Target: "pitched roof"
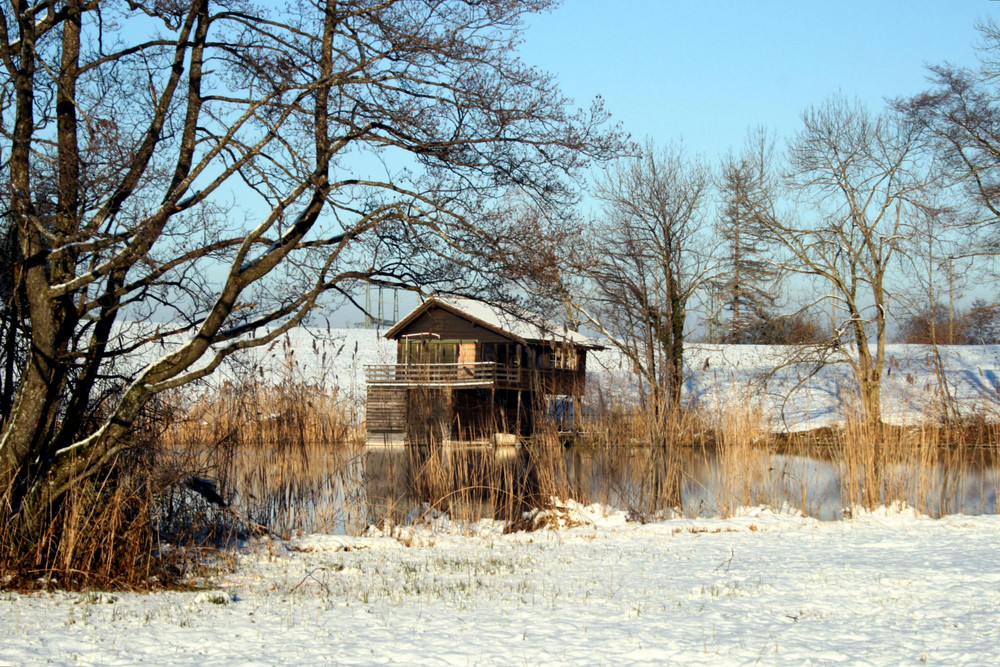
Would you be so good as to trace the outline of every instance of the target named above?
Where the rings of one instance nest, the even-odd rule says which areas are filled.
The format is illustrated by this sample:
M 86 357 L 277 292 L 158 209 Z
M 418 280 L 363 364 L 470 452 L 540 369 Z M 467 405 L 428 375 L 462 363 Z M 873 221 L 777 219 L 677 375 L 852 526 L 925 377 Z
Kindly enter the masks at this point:
M 433 296 L 425 301 L 404 317 L 384 335 L 388 338 L 396 338 L 402 330 L 433 306 L 437 306 L 475 323 L 522 342 L 568 342 L 580 347 L 603 350 L 603 346 L 584 335 L 549 321 L 538 315 L 516 307 L 503 307 L 470 298 Z

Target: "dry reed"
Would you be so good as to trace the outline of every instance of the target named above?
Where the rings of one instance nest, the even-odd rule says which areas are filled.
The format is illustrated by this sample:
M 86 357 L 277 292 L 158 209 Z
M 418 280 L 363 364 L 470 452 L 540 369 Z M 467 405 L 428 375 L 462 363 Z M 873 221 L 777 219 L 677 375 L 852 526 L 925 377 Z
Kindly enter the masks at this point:
M 173 566 L 169 557 L 156 558 L 157 542 L 152 525 L 156 488 L 150 454 L 156 425 L 149 419 L 161 407 L 153 405 L 130 433 L 128 447 L 104 467 L 81 479 L 47 508 L 49 513 L 38 518 L 30 527 L 18 522 L 9 505 L 4 507 L 4 521 L 0 522 L 0 588 L 148 588 L 173 581 Z
M 901 502 L 933 516 L 963 509 L 956 488 L 960 479 L 981 476 L 985 495 L 996 498 L 998 429 L 983 418 L 948 424 L 929 422 L 901 428 L 852 418 L 840 427 L 809 434 L 773 434 L 756 409 L 643 409 L 631 404 L 605 402 L 600 411 L 587 411 L 569 448 L 564 434 L 540 411 L 533 416 L 535 435 L 518 447 L 454 447 L 437 440 L 395 449 L 362 448 L 355 415 L 333 389 L 286 380 L 273 385 L 252 381 L 206 389 L 193 398 L 174 394 L 152 405 L 155 418 L 137 426 L 135 447 L 114 466 L 75 489 L 31 549 L 14 549 L 15 536 L 0 532 L 0 572 L 4 586 L 55 584 L 62 586 L 147 587 L 164 581 L 182 565 L 165 561 L 157 547 L 163 538 L 177 544 L 216 545 L 262 530 L 286 537 L 301 531 L 360 533 L 368 525 L 420 521 L 443 512 L 458 520 L 499 519 L 512 528 L 530 527 L 523 518 L 561 498 L 620 507 L 636 522 L 707 511 L 727 516 L 744 506 L 792 504 L 808 515 L 817 504 L 812 481 L 773 458 L 801 455 L 828 459 L 837 472 L 840 505 L 849 512 Z
M 196 503 L 196 512 L 211 517 L 216 530 L 234 534 L 266 530 L 282 536 L 313 530 L 344 530 L 361 519 L 356 493 L 360 438 L 349 409 L 337 397 L 336 391 L 324 391 L 317 386 L 288 382 L 270 386 L 257 381 L 240 384 L 227 383 L 205 391 L 187 406 L 185 419 L 175 421 L 160 438 L 164 462 L 178 482 L 193 479 L 209 480 L 225 506 L 225 512 L 216 498 L 215 509 Z M 191 502 L 187 493 L 168 506 L 183 512 Z M 196 528 L 192 522 L 177 516 L 190 531 Z

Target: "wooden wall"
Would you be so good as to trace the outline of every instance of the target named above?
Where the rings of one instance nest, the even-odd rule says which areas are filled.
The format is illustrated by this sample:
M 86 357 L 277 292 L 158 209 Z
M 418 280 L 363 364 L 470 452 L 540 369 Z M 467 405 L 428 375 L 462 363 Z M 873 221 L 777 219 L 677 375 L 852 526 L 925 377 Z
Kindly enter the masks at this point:
M 492 330 L 478 325 L 439 307 L 432 306 L 400 332 L 400 336 L 419 333 L 431 333 L 439 335 L 441 339 L 459 339 L 463 340 L 474 339 L 480 342 L 509 342 L 511 339 Z
M 405 388 L 390 387 L 371 385 L 367 389 L 366 414 L 366 429 L 369 434 L 393 434 L 400 438 L 406 433 L 407 423 L 407 392 Z

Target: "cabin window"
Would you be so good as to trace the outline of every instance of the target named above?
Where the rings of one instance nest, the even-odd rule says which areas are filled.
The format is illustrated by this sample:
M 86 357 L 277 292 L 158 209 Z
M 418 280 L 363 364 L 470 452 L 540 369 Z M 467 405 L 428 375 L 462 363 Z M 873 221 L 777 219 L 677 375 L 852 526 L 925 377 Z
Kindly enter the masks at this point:
M 577 370 L 577 354 L 575 349 L 568 347 L 558 347 L 553 351 L 552 358 L 552 368 L 556 369 L 573 370 Z
M 468 352 L 470 344 L 473 350 L 477 341 L 452 339 L 438 340 L 418 340 L 404 339 L 402 346 L 402 364 L 447 364 L 468 363 Z
M 500 366 L 514 366 L 518 365 L 517 361 L 516 348 L 514 345 L 507 343 L 483 343 L 481 346 L 482 361 L 495 363 Z

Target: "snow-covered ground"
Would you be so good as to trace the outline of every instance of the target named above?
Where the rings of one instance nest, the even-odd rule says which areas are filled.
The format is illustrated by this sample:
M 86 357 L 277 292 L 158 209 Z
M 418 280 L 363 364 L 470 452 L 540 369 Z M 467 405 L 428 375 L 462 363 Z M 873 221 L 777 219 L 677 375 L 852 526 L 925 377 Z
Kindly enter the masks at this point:
M 443 521 L 392 536 L 359 537 L 309 536 L 288 543 L 258 542 L 241 551 L 231 569 L 204 582 L 204 591 L 145 594 L 48 593 L 0 595 L 0 664 L 200 664 L 204 665 L 293 664 L 892 664 L 996 664 L 1000 656 L 1000 516 L 921 518 L 906 510 L 857 515 L 850 521 L 826 522 L 759 508 L 741 511 L 732 519 L 677 519 L 646 525 L 626 523 L 624 513 L 572 507 L 568 513 L 581 526 L 501 536 L 488 523 L 466 529 Z
M 762 407 L 764 417 L 774 430 L 801 430 L 836 423 L 853 400 L 851 371 L 845 363 L 829 364 L 814 373 L 811 363 L 791 363 L 801 352 L 800 347 L 691 344 L 686 347 L 686 398 L 691 403 L 711 410 L 733 405 Z M 321 329 L 300 327 L 268 346 L 249 350 L 240 360 L 224 365 L 209 382 L 256 377 L 293 380 L 335 387 L 362 411 L 365 397 L 364 365 L 395 363 L 395 344 L 373 329 Z M 883 381 L 884 418 L 899 423 L 933 415 L 943 388 L 935 374 L 931 347 L 899 344 L 887 346 L 887 366 Z M 948 393 L 967 414 L 979 413 L 994 419 L 1000 415 L 1000 346 L 940 346 Z M 590 388 L 625 395 L 632 391 L 628 365 L 613 349 L 592 353 L 588 365 Z M 149 359 L 162 354 L 160 346 L 146 351 Z
M 622 510 L 565 503 L 561 528 L 504 535 L 492 522 L 463 527 L 440 517 L 427 524 L 359 537 L 309 535 L 287 542 L 257 541 L 222 559 L 196 592 L 130 593 L 0 593 L 0 665 L 27 664 L 499 664 L 997 664 L 1000 657 L 1000 516 L 949 516 L 934 520 L 897 507 L 870 513 L 854 510 L 851 520 L 823 521 L 761 507 L 739 510 L 732 518 L 678 518 L 642 525 L 628 522 Z M 803 428 L 836 421 L 851 386 L 846 369 L 833 367 L 807 378 L 801 366 L 764 377 L 790 351 L 779 348 L 698 346 L 689 350 L 691 400 L 708 406 L 759 403 L 776 428 Z M 363 364 L 392 362 L 392 348 L 365 330 L 344 330 L 324 342 L 301 330 L 247 362 L 255 373 L 335 386 L 348 398 L 363 404 Z M 944 349 L 949 389 L 966 410 L 994 414 L 1000 389 L 1000 347 Z M 903 420 L 930 403 L 938 389 L 925 348 L 895 345 L 886 381 L 887 411 Z M 612 392 L 623 371 L 612 353 L 603 353 L 606 368 L 594 376 Z
M 690 371 L 686 391 L 692 401 L 707 407 L 726 407 L 736 403 L 759 404 L 774 430 L 803 430 L 838 422 L 856 400 L 852 393 L 856 383 L 847 364 L 842 362 L 824 366 L 814 373 L 815 365 L 809 362 L 791 363 L 802 351 L 794 347 L 768 346 L 692 345 L 687 348 L 686 365 Z M 945 386 L 950 397 L 966 416 L 978 414 L 994 420 L 1000 413 L 1000 346 L 938 346 L 943 366 L 944 387 L 934 371 L 933 349 L 929 346 L 896 344 L 887 346 L 885 371 L 882 378 L 883 416 L 887 421 L 901 423 L 936 417 Z
M 261 380 L 269 382 L 291 381 L 327 388 L 337 387 L 341 397 L 363 408 L 366 391 L 364 371 L 365 365 L 396 363 L 395 342 L 383 338 L 384 330 L 354 328 L 334 329 L 297 327 L 271 343 L 246 350 L 230 358 L 201 383 L 208 384 Z M 176 348 L 180 341 L 176 336 L 145 346 L 132 359 L 134 370 Z M 127 339 L 153 328 L 152 324 L 142 325 L 123 325 L 123 336 Z

